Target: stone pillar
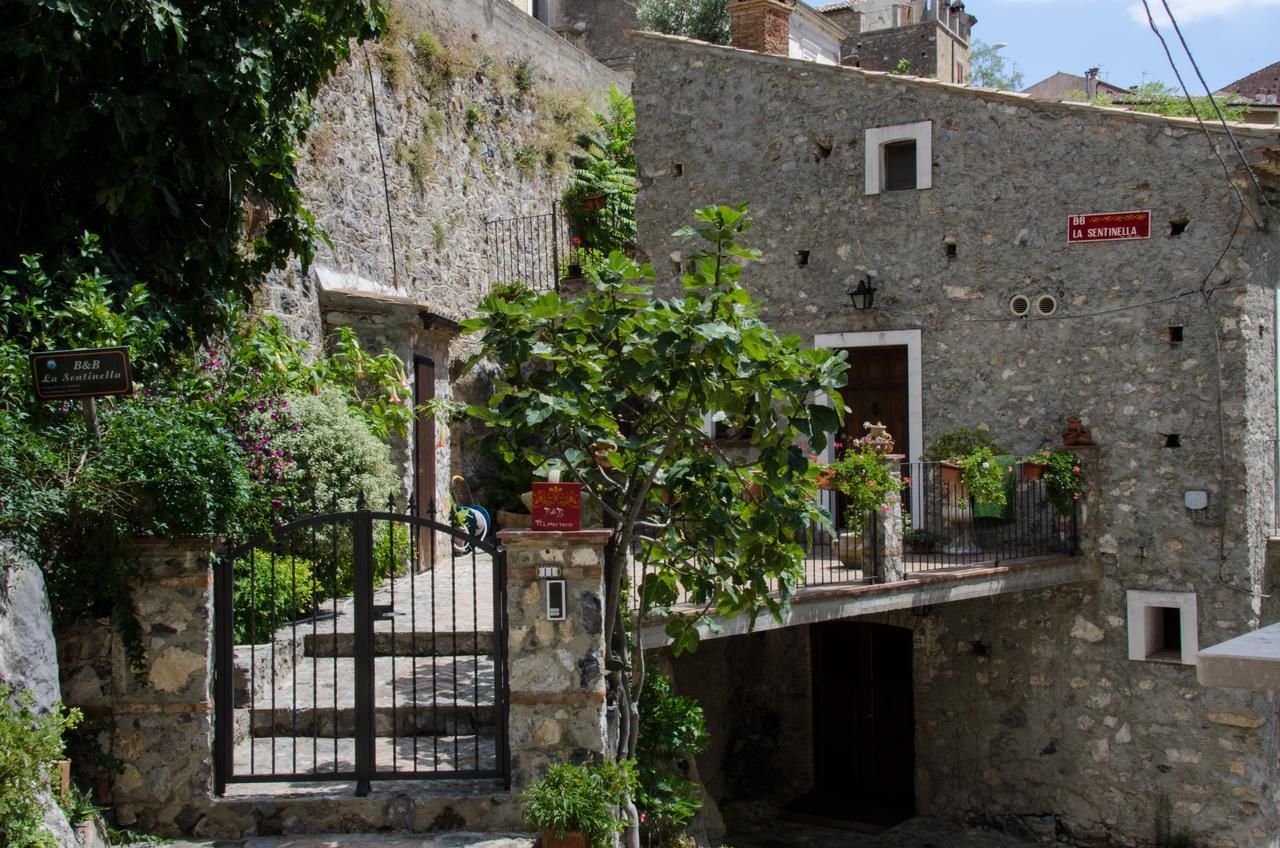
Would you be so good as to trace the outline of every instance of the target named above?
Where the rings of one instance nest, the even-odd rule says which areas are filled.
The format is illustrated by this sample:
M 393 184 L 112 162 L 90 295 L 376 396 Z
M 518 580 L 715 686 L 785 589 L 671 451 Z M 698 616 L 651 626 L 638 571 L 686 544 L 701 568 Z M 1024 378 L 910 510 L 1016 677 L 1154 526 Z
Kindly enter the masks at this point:
M 781 56 L 789 56 L 789 20 L 795 5 L 795 0 L 733 0 L 727 5 L 731 18 L 731 43 L 733 47 Z
M 879 511 L 878 516 L 879 524 L 878 531 L 881 541 L 880 577 L 882 583 L 889 583 L 902 579 L 905 572 L 903 553 L 902 500 L 900 493 L 891 493 L 886 499 L 887 511 Z M 899 476 L 895 470 L 894 477 Z
M 212 789 L 212 576 L 207 544 L 199 541 L 145 540 L 134 544 L 139 566 L 131 588 L 143 654 L 143 676 L 134 672 L 121 636 L 111 631 L 107 620 L 83 623 L 59 633 L 64 695 L 69 705 L 81 707 L 89 718 L 108 718 L 112 725 L 101 740 L 108 754 L 124 763 L 124 771 L 110 776 L 109 797 L 118 825 L 172 836 L 188 830 L 198 817 L 197 808 L 210 797 Z
M 569 760 L 580 762 L 605 754 L 608 745 L 604 666 L 604 547 L 612 533 L 608 530 L 553 532 L 504 530 L 497 535 L 507 552 L 508 657 L 510 704 L 508 723 L 512 763 L 512 788 L 521 789 L 543 774 L 549 764 Z M 566 617 L 562 620 L 547 619 L 547 580 L 564 579 L 566 591 Z

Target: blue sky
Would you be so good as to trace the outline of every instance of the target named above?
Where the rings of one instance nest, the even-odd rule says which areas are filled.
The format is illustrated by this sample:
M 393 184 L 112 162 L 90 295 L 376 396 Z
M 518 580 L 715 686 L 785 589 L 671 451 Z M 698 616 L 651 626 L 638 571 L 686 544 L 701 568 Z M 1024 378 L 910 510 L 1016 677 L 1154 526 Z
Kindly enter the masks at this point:
M 1094 64 L 1101 68 L 1101 78 L 1115 85 L 1127 86 L 1155 78 L 1174 86 L 1177 82 L 1155 35 L 1150 31 L 1142 4 L 1133 0 L 966 0 L 966 8 L 979 19 L 973 36 L 988 43 L 1006 42 L 1002 54 L 1024 73 L 1027 86 L 1059 70 L 1080 74 Z M 1280 0 L 1167 0 L 1207 81 L 1215 90 L 1280 59 Z M 1165 32 L 1189 86 L 1196 83 L 1170 27 Z M 1162 9 L 1160 0 L 1149 0 L 1153 12 Z

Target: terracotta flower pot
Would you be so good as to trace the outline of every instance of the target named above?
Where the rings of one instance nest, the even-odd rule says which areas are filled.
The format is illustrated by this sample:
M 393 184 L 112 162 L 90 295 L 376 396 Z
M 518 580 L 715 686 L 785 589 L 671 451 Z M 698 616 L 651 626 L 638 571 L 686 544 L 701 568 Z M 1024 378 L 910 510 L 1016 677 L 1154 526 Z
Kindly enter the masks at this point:
M 540 832 L 541 848 L 587 848 L 587 841 L 586 834 L 579 832 L 565 832 L 563 836 L 557 836 L 554 832 L 544 830 Z
M 962 481 L 962 469 L 957 465 L 943 460 L 940 464 L 942 483 L 957 484 Z
M 580 207 L 582 211 L 591 212 L 600 211 L 606 207 L 607 197 L 603 194 L 581 198 Z
M 1022 469 L 1023 479 L 1028 481 L 1041 480 L 1047 463 L 1031 462 L 1023 462 Z

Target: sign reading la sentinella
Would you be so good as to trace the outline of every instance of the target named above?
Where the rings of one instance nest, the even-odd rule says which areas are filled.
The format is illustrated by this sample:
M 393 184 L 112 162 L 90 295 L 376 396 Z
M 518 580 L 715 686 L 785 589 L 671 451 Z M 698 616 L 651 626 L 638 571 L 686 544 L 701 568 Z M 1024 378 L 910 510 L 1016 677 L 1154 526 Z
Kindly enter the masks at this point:
M 129 394 L 132 390 L 131 377 L 127 347 L 35 352 L 30 355 L 36 397 L 41 400 L 52 400 Z

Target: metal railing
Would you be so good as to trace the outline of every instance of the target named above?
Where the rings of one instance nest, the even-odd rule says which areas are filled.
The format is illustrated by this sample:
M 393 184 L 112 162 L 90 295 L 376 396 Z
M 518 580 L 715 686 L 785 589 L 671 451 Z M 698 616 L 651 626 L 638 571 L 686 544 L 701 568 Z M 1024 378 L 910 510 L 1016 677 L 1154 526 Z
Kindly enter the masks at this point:
M 901 494 L 902 511 L 900 552 L 890 541 L 883 516 L 871 512 L 856 531 L 847 530 L 843 497 L 838 491 L 819 491 L 819 507 L 831 518 L 834 532 L 824 527 L 812 527 L 801 540 L 806 552 L 798 587 L 878 583 L 901 576 L 1049 556 L 1077 556 L 1079 550 L 1078 505 L 1065 516 L 1058 512 L 1047 497 L 1045 481 L 1016 464 L 1006 478 L 1005 504 L 976 503 L 959 480 L 959 470 L 938 463 L 916 462 L 899 465 L 905 486 Z M 642 568 L 633 556 L 631 577 L 633 586 L 640 584 Z M 682 590 L 677 604 L 698 602 Z
M 556 202 L 548 213 L 489 221 L 485 222 L 488 259 L 488 287 L 518 282 L 535 291 L 558 291 L 563 280 L 581 276 L 582 266 L 606 256 L 614 250 L 621 250 L 631 256 L 635 256 L 635 221 L 615 206 L 603 205 L 598 208 L 578 208 L 567 210 L 564 203 Z

